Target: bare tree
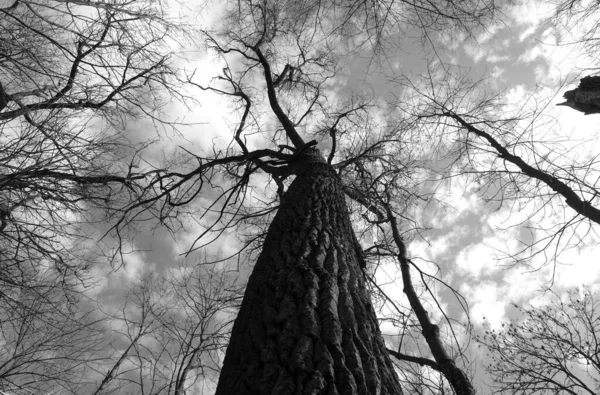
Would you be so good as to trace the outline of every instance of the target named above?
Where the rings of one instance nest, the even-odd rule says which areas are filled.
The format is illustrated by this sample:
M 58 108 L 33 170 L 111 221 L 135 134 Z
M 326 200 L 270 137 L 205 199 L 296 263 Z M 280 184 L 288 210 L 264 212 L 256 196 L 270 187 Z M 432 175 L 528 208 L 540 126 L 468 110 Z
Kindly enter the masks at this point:
M 164 366 L 158 370 L 165 376 L 164 382 L 169 384 L 164 393 L 182 395 L 190 391 L 199 380 L 203 380 L 201 385 L 206 386 L 210 382 L 214 383 L 221 366 L 222 359 L 220 356 L 226 346 L 233 321 L 232 317 L 239 307 L 243 293 L 243 287 L 237 284 L 232 274 L 216 268 L 199 264 L 192 269 L 184 268 L 172 272 L 166 281 L 167 293 L 155 295 L 164 312 L 156 317 L 159 328 L 151 336 L 161 345 L 160 354 L 153 350 L 154 355 L 161 355 L 155 361 L 155 365 Z
M 241 291 L 232 275 L 211 265 L 198 264 L 192 267 L 184 266 L 172 270 L 164 277 L 149 275 L 132 288 L 119 312 L 110 314 L 104 322 L 107 333 L 102 336 L 104 351 L 99 352 L 103 359 L 95 362 L 89 361 L 90 371 L 83 375 L 86 379 L 86 390 L 94 394 L 125 393 L 182 395 L 189 392 L 199 393 L 201 388 L 197 384 L 210 388 L 209 381 L 214 381 L 220 368 L 222 350 L 226 344 L 232 321 L 231 317 L 239 305 Z
M 488 325 L 485 335 L 477 340 L 487 348 L 491 362 L 484 367 L 492 376 L 497 392 L 511 394 L 518 392 L 546 394 L 596 394 L 600 389 L 600 343 L 597 336 L 600 331 L 600 320 L 599 303 L 594 294 L 587 289 L 574 290 L 563 296 L 554 294 L 550 305 L 537 308 L 515 306 L 522 317 L 503 324 L 501 330 L 493 330 Z
M 70 248 L 63 248 L 65 241 L 82 232 L 82 228 L 67 225 L 90 218 L 73 219 L 91 212 L 94 207 L 119 207 L 119 192 L 133 192 L 132 186 L 146 175 L 136 169 L 139 162 L 130 160 L 135 153 L 119 133 L 119 127 L 126 117 L 144 116 L 159 122 L 165 95 L 182 98 L 177 89 L 176 71 L 170 63 L 171 44 L 178 36 L 180 27 L 170 21 L 162 2 L 91 2 L 51 1 L 44 4 L 19 0 L 1 11 L 2 67 L 0 123 L 3 143 L 0 159 L 2 163 L 0 214 L 4 260 L 9 259 L 20 265 L 35 259 L 47 259 L 54 265 L 61 266 L 60 257 L 67 254 Z M 81 204 L 90 205 L 90 209 L 82 209 Z
M 278 212 L 269 228 L 233 330 L 217 393 L 292 392 L 402 393 L 378 325 L 363 272 L 365 264 L 351 226 L 345 196 L 357 197 L 345 183 L 344 169 L 383 145 L 395 143 L 394 138 L 354 145 L 371 125 L 354 116 L 369 107 L 366 100 L 330 102 L 324 93 L 343 66 L 341 51 L 357 53 L 368 43 L 381 50 L 382 36 L 406 25 L 424 30 L 424 42 L 433 42 L 426 32 L 451 26 L 467 31 L 471 24 L 481 25 L 495 10 L 493 3 L 461 1 L 436 6 L 429 3 L 261 2 L 244 1 L 228 3 L 222 30 L 204 33 L 208 43 L 224 63 L 223 72 L 209 85 L 200 85 L 192 74 L 185 81 L 229 98 L 241 118 L 233 132 L 232 145 L 208 154 L 188 151 L 190 160 L 177 170 L 138 169 L 139 160 L 114 134 L 98 141 L 86 126 L 100 115 L 116 128 L 123 117 L 141 114 L 160 121 L 161 92 L 179 97 L 176 75 L 163 46 L 174 28 L 154 5 L 160 3 L 55 1 L 48 6 L 24 0 L 2 10 L 9 24 L 1 31 L 9 38 L 3 51 L 11 57 L 10 76 L 0 89 L 0 117 L 9 133 L 17 154 L 8 153 L 6 162 L 16 169 L 2 178 L 2 234 L 25 234 L 52 244 L 15 258 L 10 267 L 17 270 L 45 258 L 58 281 L 65 281 L 60 268 L 68 267 L 74 282 L 86 278 L 80 260 L 63 258 L 75 243 L 65 244 L 64 238 L 82 236 L 79 228 L 69 229 L 70 218 L 58 216 L 62 212 L 88 222 L 83 213 L 101 209 L 111 213 L 113 234 L 120 242 L 125 228 L 134 221 L 151 218 L 169 226 L 178 222 L 203 190 L 219 191 L 196 220 L 206 226 L 189 251 L 199 249 L 242 221 Z M 99 364 L 97 393 L 110 391 L 126 382 L 143 392 L 183 392 L 193 379 L 204 344 L 193 329 L 175 326 L 176 320 L 150 302 L 153 294 L 146 289 L 133 300 L 139 311 L 121 315 L 126 347 L 115 346 L 107 373 L 105 364 Z M 255 178 L 276 184 L 262 204 L 250 205 L 248 196 Z M 46 145 L 30 163 L 16 155 L 32 150 L 18 147 L 23 140 L 38 148 L 38 138 Z M 27 238 L 6 236 L 20 255 Z M 26 42 L 40 43 L 49 51 L 27 52 Z M 163 378 L 162 362 L 175 367 Z M 102 142 L 96 151 L 88 149 L 90 140 Z M 115 157 L 113 146 L 123 149 Z M 221 344 L 209 344 L 209 352 Z M 40 206 L 46 211 L 36 218 Z M 328 155 L 315 148 L 318 144 Z
M 11 391 L 19 389 L 44 392 L 56 386 L 76 393 L 82 384 L 77 377 L 94 358 L 93 354 L 100 341 L 95 317 L 89 315 L 83 290 L 91 284 L 90 270 L 103 252 L 95 247 L 94 225 L 138 195 L 136 185 L 142 185 L 150 169 L 137 167 L 141 162 L 137 150 L 122 134 L 125 120 L 142 116 L 167 126 L 171 125 L 161 112 L 166 96 L 183 99 L 171 57 L 186 25 L 170 18 L 164 3 L 159 1 L 40 1 L 15 0 L 0 9 L 0 318 L 3 334 L 0 386 Z
M 231 163 L 246 161 L 238 176 L 241 182 L 258 169 L 268 172 L 284 188 L 283 179 L 293 175 L 295 179 L 284 194 L 250 279 L 236 320 L 219 379 L 217 393 L 287 393 L 300 391 L 323 393 L 334 391 L 352 393 L 374 392 L 400 394 L 401 389 L 386 350 L 367 294 L 345 201 L 342 182 L 320 152 L 300 135 L 298 125 L 324 106 L 324 99 L 320 93 L 335 67 L 336 58 L 314 43 L 322 33 L 311 31 L 304 21 L 291 19 L 280 11 L 286 8 L 279 4 L 265 2 L 261 4 L 242 3 L 242 14 L 237 13 L 227 19 L 231 24 L 222 36 L 209 35 L 209 45 L 223 55 L 230 53 L 240 56 L 241 68 L 232 63 L 220 77 L 223 86 L 203 87 L 239 100 L 242 110 L 242 119 L 234 135 L 241 155 L 223 158 Z M 268 107 L 280 126 L 273 131 L 258 129 L 275 144 L 286 144 L 278 151 L 268 149 L 249 151 L 243 135 L 261 126 L 250 111 L 261 88 L 268 96 Z M 279 57 L 276 51 L 280 40 L 296 40 L 299 57 Z M 284 110 L 283 106 L 293 101 L 293 92 L 298 92 L 301 100 L 295 109 Z M 298 35 L 278 35 L 281 29 L 289 29 Z M 246 79 L 254 85 L 246 85 Z
M 333 391 L 399 393 L 400 388 L 385 347 L 370 303 L 362 270 L 364 263 L 351 228 L 345 202 L 344 165 L 354 162 L 346 155 L 337 162 L 335 157 L 361 138 L 343 128 L 372 132 L 365 123 L 351 125 L 356 115 L 369 107 L 365 101 L 330 103 L 323 94 L 332 78 L 341 68 L 340 46 L 348 36 L 337 34 L 335 25 L 324 31 L 323 4 L 240 2 L 226 9 L 222 30 L 205 32 L 208 46 L 222 58 L 224 72 L 207 85 L 197 85 L 202 89 L 230 97 L 240 114 L 240 121 L 234 128 L 232 145 L 211 155 L 193 154 L 200 165 L 189 171 L 156 177 L 152 182 L 161 189 L 164 211 L 197 197 L 203 185 L 221 182 L 223 192 L 210 205 L 213 214 L 193 249 L 203 246 L 203 238 L 211 231 L 221 232 L 240 223 L 241 219 L 273 212 L 274 205 L 267 203 L 248 211 L 248 198 L 252 177 L 262 172 L 275 182 L 281 199 L 277 212 L 268 230 L 235 325 L 216 393 L 291 392 L 303 390 L 316 392 Z M 357 156 L 365 156 L 371 149 L 394 141 L 390 139 L 368 144 Z M 312 146 L 332 147 L 326 157 Z M 252 149 L 267 144 L 273 148 Z M 197 76 L 190 75 L 189 79 L 193 84 Z M 130 213 L 137 212 L 138 207 L 132 207 Z
M 85 372 L 87 364 L 109 362 L 100 356 L 104 339 L 101 321 L 92 311 L 67 299 L 64 294 L 54 287 L 45 288 L 40 285 L 40 289 L 22 289 L 17 296 L 7 294 L 1 290 L 4 300 L 0 307 L 0 391 L 7 393 L 23 394 L 35 392 L 44 393 L 55 391 L 63 393 L 79 393 L 85 386 Z

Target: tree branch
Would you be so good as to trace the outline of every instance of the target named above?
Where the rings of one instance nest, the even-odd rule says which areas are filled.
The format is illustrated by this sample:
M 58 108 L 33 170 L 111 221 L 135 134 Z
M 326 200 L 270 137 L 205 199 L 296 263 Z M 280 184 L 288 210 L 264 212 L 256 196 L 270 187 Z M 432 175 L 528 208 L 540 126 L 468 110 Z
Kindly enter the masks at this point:
M 276 95 L 274 83 L 272 79 L 270 66 L 267 60 L 258 46 L 252 48 L 257 55 L 264 70 L 265 78 L 270 106 L 276 116 L 281 123 L 285 131 L 287 136 L 291 141 L 295 147 L 295 148 L 300 149 L 304 147 L 305 143 L 296 130 L 293 123 L 290 120 L 280 106 Z
M 453 119 L 470 132 L 487 141 L 498 153 L 499 157 L 515 165 L 526 175 L 530 177 L 541 181 L 566 199 L 566 204 L 573 209 L 579 214 L 600 225 L 600 210 L 593 206 L 590 202 L 582 200 L 569 186 L 555 177 L 541 170 L 535 168 L 526 163 L 521 157 L 512 154 L 493 137 L 484 131 L 475 127 L 454 112 L 446 111 L 441 115 Z
M 441 371 L 439 366 L 436 362 L 426 358 L 408 355 L 392 350 L 388 348 L 387 350 L 389 354 L 396 358 L 400 360 L 417 363 L 421 366 L 427 366 L 437 371 Z

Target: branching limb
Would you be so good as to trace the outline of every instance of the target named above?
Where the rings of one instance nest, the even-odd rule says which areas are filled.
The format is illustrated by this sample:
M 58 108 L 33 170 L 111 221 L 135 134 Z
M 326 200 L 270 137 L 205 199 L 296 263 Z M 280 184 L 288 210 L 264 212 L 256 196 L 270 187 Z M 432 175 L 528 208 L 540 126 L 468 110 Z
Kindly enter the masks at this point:
M 525 175 L 543 182 L 553 190 L 565 198 L 567 205 L 583 216 L 600 225 L 600 209 L 596 208 L 588 201 L 582 200 L 578 194 L 569 186 L 557 178 L 528 164 L 520 157 L 511 153 L 492 136 L 481 129 L 476 127 L 454 112 L 446 111 L 441 115 L 453 119 L 461 125 L 465 129 L 483 139 L 497 152 L 499 157 L 517 166 Z

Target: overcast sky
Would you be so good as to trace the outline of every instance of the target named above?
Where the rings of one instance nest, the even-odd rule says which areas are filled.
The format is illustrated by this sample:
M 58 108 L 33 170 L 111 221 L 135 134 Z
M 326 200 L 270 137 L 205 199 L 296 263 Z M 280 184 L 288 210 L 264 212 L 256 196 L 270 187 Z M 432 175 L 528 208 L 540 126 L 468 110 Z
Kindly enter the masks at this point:
M 600 252 L 598 236 L 592 232 L 584 236 L 578 247 L 561 252 L 559 264 L 542 266 L 542 256 L 534 258 L 531 268 L 521 265 L 506 267 L 507 260 L 499 260 L 501 253 L 515 251 L 519 246 L 519 240 L 526 240 L 530 237 L 525 227 L 517 225 L 529 216 L 534 207 L 530 205 L 519 208 L 487 203 L 475 195 L 473 189 L 460 179 L 440 189 L 438 197 L 453 207 L 445 216 L 438 216 L 433 213 L 423 213 L 432 229 L 421 239 L 415 239 L 409 246 L 409 255 L 435 262 L 441 269 L 440 276 L 461 293 L 469 303 L 471 321 L 477 326 L 482 324 L 484 315 L 496 327 L 513 314 L 509 303 L 543 305 L 548 300 L 543 288 L 551 286 L 558 293 L 584 284 L 597 292 L 600 282 Z M 563 45 L 571 39 L 557 32 L 544 21 L 553 12 L 544 1 L 530 1 L 525 5 L 510 8 L 503 24 L 488 27 L 487 31 L 478 32 L 476 41 L 459 37 L 443 37 L 453 49 L 443 55 L 445 61 L 469 68 L 473 79 L 488 76 L 488 88 L 504 92 L 516 109 L 524 107 L 537 100 L 541 103 L 551 103 L 544 110 L 544 116 L 534 130 L 537 136 L 568 136 L 566 145 L 572 145 L 573 157 L 585 158 L 600 151 L 600 145 L 592 139 L 600 132 L 600 115 L 586 116 L 567 107 L 556 107 L 562 100 L 562 93 L 577 86 L 577 77 L 590 61 L 573 46 Z M 112 295 L 150 272 L 162 273 L 168 267 L 184 262 L 191 263 L 199 259 L 199 254 L 182 257 L 202 229 L 190 221 L 184 230 L 173 236 L 162 230 L 139 233 L 135 241 L 136 247 L 145 250 L 128 255 L 126 267 L 107 275 L 96 291 L 100 297 Z M 208 152 L 213 144 L 225 144 L 231 139 L 231 127 L 238 120 L 231 118 L 231 110 L 224 98 L 198 90 L 192 92 L 201 104 L 191 112 L 174 104 L 169 111 L 199 125 L 182 129 L 184 139 L 165 135 L 153 153 L 158 159 L 163 151 L 169 153 L 179 145 Z M 395 88 L 382 70 L 372 69 L 367 72 L 368 59 L 357 59 L 342 77 L 346 92 L 357 91 L 386 99 Z M 399 70 L 406 75 L 418 75 L 435 59 L 423 52 L 413 39 L 405 38 L 402 52 L 388 54 L 387 72 Z M 188 66 L 206 81 L 220 73 L 223 67 L 211 53 L 193 54 Z M 394 264 L 378 271 L 377 280 L 387 284 L 384 289 L 399 300 L 403 299 L 401 283 Z M 235 234 L 226 234 L 204 251 L 212 256 L 232 254 L 237 242 Z M 466 321 L 451 293 L 439 287 L 439 296 L 443 306 L 451 316 Z M 557 207 L 554 213 L 543 218 L 549 224 L 574 214 Z M 132 136 L 142 139 L 147 128 L 143 125 L 131 125 Z M 215 9 L 210 9 L 202 15 L 201 23 L 208 25 L 214 22 Z M 442 319 L 438 310 L 430 309 L 435 320 Z M 434 271 L 434 266 L 423 262 L 423 269 Z M 245 265 L 241 277 L 246 276 L 249 266 Z M 593 140 L 585 144 L 577 144 L 587 139 Z M 209 202 L 211 195 L 202 198 Z

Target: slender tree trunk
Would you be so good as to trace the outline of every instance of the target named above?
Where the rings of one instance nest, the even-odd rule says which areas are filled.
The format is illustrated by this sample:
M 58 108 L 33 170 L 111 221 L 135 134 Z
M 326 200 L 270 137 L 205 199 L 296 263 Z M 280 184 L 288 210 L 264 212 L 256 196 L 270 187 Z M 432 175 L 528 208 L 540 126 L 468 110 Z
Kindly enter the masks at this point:
M 411 307 L 417 318 L 421 326 L 423 335 L 435 360 L 435 364 L 430 366 L 442 373 L 453 388 L 456 395 L 475 395 L 476 391 L 468 377 L 464 371 L 458 367 L 454 359 L 449 356 L 441 339 L 439 327 L 430 320 L 429 315 L 418 296 L 413 285 L 410 272 L 409 260 L 406 256 L 406 247 L 398 229 L 397 222 L 389 205 L 385 206 L 388 219 L 390 223 L 394 241 L 398 248 L 398 260 L 400 264 L 404 288 L 403 290 L 406 295 Z
M 217 389 L 217 395 L 239 394 L 304 395 L 402 394 L 398 379 L 387 353 L 369 297 L 361 269 L 340 179 L 317 151 L 313 149 L 313 154 L 297 165 L 296 178 L 285 195 L 278 212 L 268 232 L 262 252 L 250 277 L 240 311 L 234 325 Z

